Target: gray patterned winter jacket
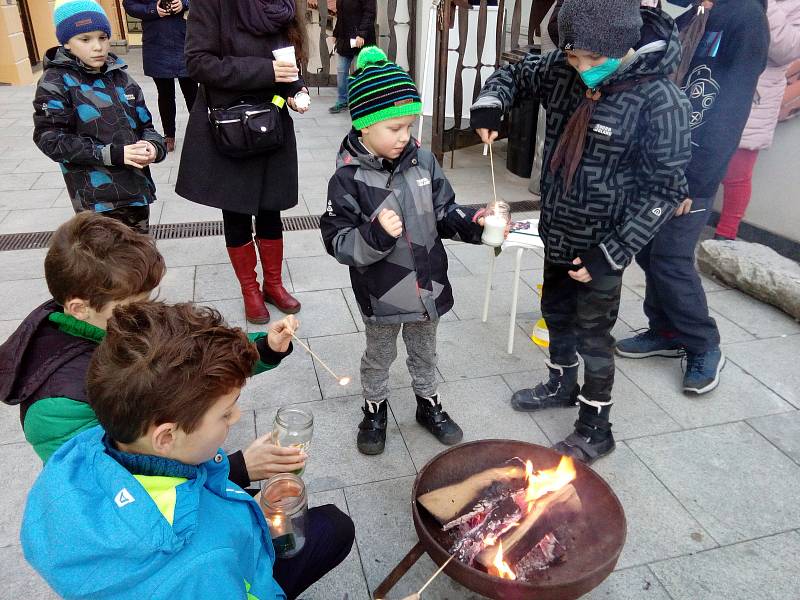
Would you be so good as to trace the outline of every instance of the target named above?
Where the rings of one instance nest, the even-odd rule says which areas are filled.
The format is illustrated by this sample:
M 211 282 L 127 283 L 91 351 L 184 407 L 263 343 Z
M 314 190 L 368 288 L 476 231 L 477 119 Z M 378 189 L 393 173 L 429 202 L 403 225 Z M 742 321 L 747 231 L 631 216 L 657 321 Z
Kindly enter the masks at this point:
M 355 130 L 351 132 L 342 144 L 337 160 L 337 170 L 329 182 L 327 208 L 321 219 L 321 231 L 327 252 L 343 264 L 349 265 L 353 290 L 365 321 L 376 323 L 400 323 L 439 318 L 453 307 L 452 289 L 447 277 L 448 260 L 442 237 L 480 244 L 482 228 L 472 221 L 476 210 L 456 205 L 453 190 L 434 156 L 411 139 L 399 158 L 391 163 L 366 152 Z M 383 230 L 376 217 L 383 208 L 394 210 L 402 220 L 403 232 L 400 238 L 394 238 Z
M 660 10 L 643 9 L 642 38 L 632 59 L 605 83 L 610 84 L 632 78 L 649 78 L 632 87 L 603 97 L 598 103 L 589 124 L 582 158 L 569 192 L 565 194 L 561 173 L 551 173 L 548 166 L 558 141 L 570 117 L 584 98 L 586 87 L 562 51 L 557 50 L 542 57 L 529 53 L 520 63 L 502 67 L 489 78 L 472 108 L 471 127 L 498 130 L 501 117 L 519 98 L 536 97 L 548 114 L 541 183 L 542 207 L 539 227 L 549 262 L 569 264 L 579 256 L 590 271 L 622 270 L 666 221 L 672 217 L 675 208 L 688 194 L 684 169 L 690 157 L 689 103 L 683 93 L 666 77 L 678 66 L 680 47 L 673 21 Z

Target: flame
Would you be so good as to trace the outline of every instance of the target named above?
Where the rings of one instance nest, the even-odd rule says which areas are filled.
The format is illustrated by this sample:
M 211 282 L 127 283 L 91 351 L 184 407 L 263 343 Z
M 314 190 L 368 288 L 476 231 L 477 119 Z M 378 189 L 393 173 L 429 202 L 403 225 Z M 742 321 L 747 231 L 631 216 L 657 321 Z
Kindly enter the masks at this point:
M 576 470 L 571 457 L 563 456 L 556 468 L 539 471 L 534 472 L 531 461 L 526 461 L 526 480 L 528 483 L 526 491 L 525 500 L 528 506 L 528 511 L 530 511 L 537 500 L 546 494 L 560 489 L 568 484 L 576 478 Z
M 277 515 L 273 517 L 272 521 L 272 525 L 276 528 L 280 527 L 282 522 L 282 519 L 280 515 Z
M 498 544 L 498 549 L 493 562 L 493 566 L 496 571 L 495 575 L 501 578 L 515 580 L 516 576 L 512 569 L 510 567 L 504 560 L 502 543 L 501 540 Z

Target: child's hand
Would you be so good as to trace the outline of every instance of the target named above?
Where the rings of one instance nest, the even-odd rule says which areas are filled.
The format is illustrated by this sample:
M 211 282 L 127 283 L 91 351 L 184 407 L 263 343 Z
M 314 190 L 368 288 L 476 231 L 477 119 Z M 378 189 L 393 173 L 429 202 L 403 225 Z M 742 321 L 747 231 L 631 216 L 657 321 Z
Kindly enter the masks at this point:
M 479 136 L 482 142 L 486 144 L 490 144 L 498 138 L 499 132 L 497 131 L 491 131 L 486 128 L 479 128 L 475 130 Z
M 278 447 L 273 440 L 273 434 L 269 433 L 256 439 L 243 453 L 244 458 L 249 477 L 253 481 L 266 479 L 276 474 L 296 471 L 304 467 L 307 457 L 305 453 L 299 448 L 291 447 Z
M 142 140 L 146 146 L 147 154 L 147 160 L 143 163 L 145 166 L 151 164 L 156 160 L 157 156 L 157 150 L 154 144 L 148 141 Z
M 149 159 L 152 150 L 153 154 L 156 154 L 150 143 L 141 140 L 136 143 L 124 146 L 124 164 L 141 169 L 155 159 Z
M 296 332 L 300 324 L 294 315 L 290 315 L 272 324 L 267 337 L 267 342 L 269 346 L 273 351 L 281 353 L 286 352 L 292 339 L 292 335 Z
M 393 210 L 384 208 L 379 212 L 378 219 L 379 223 L 386 232 L 393 237 L 398 238 L 402 235 L 403 228 L 401 219 Z
M 576 271 L 569 271 L 569 276 L 577 281 L 582 283 L 586 283 L 591 282 L 592 278 L 587 268 L 583 267 Z M 571 264 L 578 265 L 583 264 L 580 258 L 575 258 Z

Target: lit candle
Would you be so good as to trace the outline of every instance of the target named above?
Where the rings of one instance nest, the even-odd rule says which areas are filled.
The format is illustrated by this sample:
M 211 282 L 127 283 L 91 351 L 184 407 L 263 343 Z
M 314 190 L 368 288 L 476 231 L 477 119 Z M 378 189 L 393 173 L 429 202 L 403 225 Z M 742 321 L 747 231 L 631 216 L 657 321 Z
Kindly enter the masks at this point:
M 278 556 L 282 555 L 293 550 L 296 546 L 295 537 L 291 520 L 286 518 L 284 515 L 278 514 L 268 521 L 274 547 Z
M 505 238 L 505 230 L 508 222 L 502 215 L 491 214 L 485 217 L 483 232 L 481 240 L 483 244 L 496 247 L 501 246 Z

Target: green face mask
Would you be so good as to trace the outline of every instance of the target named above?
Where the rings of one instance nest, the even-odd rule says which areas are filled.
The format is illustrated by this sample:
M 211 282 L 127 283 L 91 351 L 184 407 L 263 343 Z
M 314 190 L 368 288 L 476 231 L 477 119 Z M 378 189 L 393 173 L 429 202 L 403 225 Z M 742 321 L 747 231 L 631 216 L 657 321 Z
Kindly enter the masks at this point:
M 608 58 L 605 62 L 595 66 L 585 71 L 580 73 L 582 79 L 589 89 L 595 89 L 604 81 L 609 77 L 614 74 L 621 64 L 621 59 L 613 58 Z

